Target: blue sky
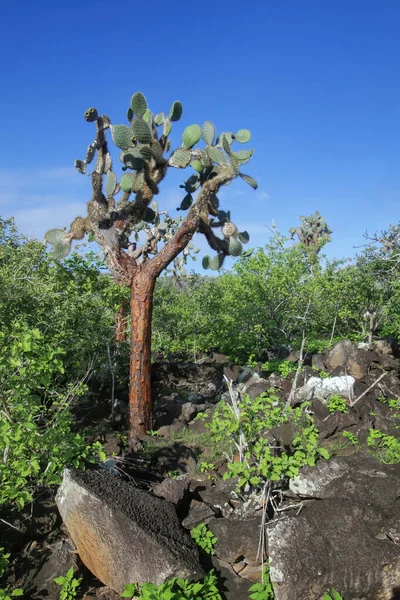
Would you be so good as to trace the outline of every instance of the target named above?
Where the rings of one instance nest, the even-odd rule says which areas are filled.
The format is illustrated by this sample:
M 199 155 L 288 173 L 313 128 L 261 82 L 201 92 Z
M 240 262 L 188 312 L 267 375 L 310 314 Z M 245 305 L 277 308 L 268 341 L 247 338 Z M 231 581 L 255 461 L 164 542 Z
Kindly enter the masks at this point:
M 220 131 L 250 128 L 255 155 L 245 170 L 260 183 L 256 193 L 241 180 L 223 190 L 220 208 L 231 209 L 234 222 L 251 234 L 250 246 L 264 245 L 268 236 L 267 226 L 274 220 L 281 232 L 298 224 L 299 216 L 320 210 L 333 230 L 333 241 L 327 248 L 328 255 L 342 257 L 354 254 L 354 246 L 364 243 L 362 232 L 379 230 L 400 221 L 400 119 L 399 39 L 400 3 L 396 0 L 315 0 L 257 1 L 217 0 L 210 4 L 177 0 L 168 2 L 70 1 L 62 3 L 22 0 L 18 3 L 3 2 L 0 9 L 2 28 L 0 51 L 2 57 L 0 107 L 1 115 L 0 216 L 14 215 L 21 231 L 41 237 L 48 228 L 68 225 L 76 214 L 85 214 L 85 203 L 90 197 L 90 180 L 74 171 L 73 160 L 83 156 L 93 137 L 93 125 L 85 122 L 82 115 L 90 105 L 109 115 L 114 123 L 123 123 L 131 95 L 139 90 L 144 93 L 153 112 L 168 111 L 173 100 L 180 99 L 185 109 L 182 121 L 174 125 L 174 139 L 177 143 L 185 126 L 211 119 Z M 182 172 L 174 172 L 162 185 L 159 204 L 172 209 L 180 204 Z

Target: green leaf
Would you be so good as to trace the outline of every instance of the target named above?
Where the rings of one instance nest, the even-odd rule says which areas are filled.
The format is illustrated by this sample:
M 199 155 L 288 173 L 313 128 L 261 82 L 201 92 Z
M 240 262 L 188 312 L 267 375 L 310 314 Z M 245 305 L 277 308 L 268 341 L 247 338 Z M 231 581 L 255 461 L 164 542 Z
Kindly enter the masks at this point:
M 245 129 L 240 129 L 235 135 L 235 140 L 240 143 L 246 143 L 250 140 L 251 136 L 251 132 L 249 130 Z
M 137 117 L 142 118 L 144 115 L 147 109 L 147 102 L 145 97 L 141 92 L 137 92 L 132 96 L 131 103 L 131 107 L 133 112 Z
M 189 149 L 193 147 L 201 138 L 201 129 L 199 125 L 195 124 L 186 128 L 183 133 L 182 140 L 184 147 Z
M 256 190 L 258 187 L 258 185 L 256 181 L 250 176 L 240 173 L 240 177 L 254 189 Z
M 319 453 L 324 459 L 328 460 L 330 459 L 330 455 L 327 449 L 326 448 L 320 447 L 319 449 Z
M 182 116 L 183 112 L 183 108 L 181 102 L 179 101 L 175 101 L 172 106 L 169 115 L 170 120 L 173 121 L 179 121 Z
M 146 144 L 150 144 L 152 140 L 152 135 L 149 127 L 145 121 L 137 117 L 132 123 L 132 131 L 135 138 L 140 142 Z

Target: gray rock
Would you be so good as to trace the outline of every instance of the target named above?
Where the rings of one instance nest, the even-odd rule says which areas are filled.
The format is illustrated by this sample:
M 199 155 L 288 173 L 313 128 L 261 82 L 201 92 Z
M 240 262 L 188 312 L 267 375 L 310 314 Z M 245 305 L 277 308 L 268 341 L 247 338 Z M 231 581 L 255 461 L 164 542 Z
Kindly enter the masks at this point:
M 249 395 L 251 399 L 254 399 L 261 395 L 261 393 L 266 392 L 271 388 L 271 383 L 264 379 L 259 378 L 258 381 L 253 382 L 249 385 L 247 385 L 245 389 L 245 393 Z
M 190 402 L 189 402 L 182 404 L 180 417 L 180 420 L 186 423 L 190 422 L 196 415 L 198 411 L 196 405 Z
M 208 523 L 216 515 L 212 508 L 201 502 L 194 500 L 191 505 L 189 512 L 186 518 L 182 521 L 182 525 L 187 529 L 192 529 L 201 523 Z
M 324 371 L 326 368 L 324 360 L 324 356 L 321 354 L 314 354 L 311 359 L 311 365 L 312 367 L 321 371 Z
M 158 585 L 173 577 L 196 579 L 204 574 L 199 562 L 198 551 L 190 537 L 181 527 L 173 505 L 114 476 L 106 471 L 88 470 L 84 472 L 65 470 L 63 480 L 56 497 L 59 511 L 83 562 L 100 581 L 115 591 L 121 593 L 127 582 L 151 582 Z
M 302 387 L 298 389 L 296 395 L 298 399 L 306 401 L 318 399 L 325 403 L 332 395 L 337 394 L 342 397 L 350 399 L 353 398 L 353 389 L 355 381 L 354 377 L 349 375 L 347 376 L 334 377 L 321 379 L 317 377 L 311 377 Z
M 189 495 L 189 491 L 190 481 L 187 479 L 176 479 L 166 478 L 160 483 L 154 486 L 153 489 L 154 494 L 158 497 L 163 498 L 173 503 L 178 511 L 185 505 Z
M 339 368 L 346 371 L 347 374 L 351 375 L 357 379 L 364 377 L 367 374 L 372 363 L 379 363 L 379 357 L 373 352 L 367 349 L 361 349 L 349 340 L 342 340 L 335 345 L 325 358 L 325 363 L 330 373 Z
M 232 565 L 243 559 L 246 564 L 254 566 L 261 564 L 262 557 L 258 555 L 258 551 L 260 531 L 260 517 L 255 517 L 241 520 L 237 520 L 221 518 L 210 521 L 208 527 L 218 539 L 215 548 L 216 556 L 221 560 Z
M 395 596 L 395 587 L 400 581 L 400 508 L 398 500 L 400 493 L 400 465 L 384 465 L 367 455 L 357 454 L 350 457 L 342 457 L 327 461 L 320 461 L 315 468 L 304 468 L 299 476 L 290 483 L 291 490 L 309 499 L 299 514 L 288 514 L 267 525 L 270 569 L 276 600 L 301 600 L 319 598 L 334 586 L 344 598 L 370 600 L 392 600 Z

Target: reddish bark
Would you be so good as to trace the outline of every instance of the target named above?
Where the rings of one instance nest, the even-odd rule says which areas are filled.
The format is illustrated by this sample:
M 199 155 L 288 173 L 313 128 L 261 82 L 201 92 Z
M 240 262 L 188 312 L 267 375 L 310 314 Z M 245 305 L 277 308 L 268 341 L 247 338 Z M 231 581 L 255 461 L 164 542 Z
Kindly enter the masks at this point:
M 154 287 L 156 278 L 152 275 L 141 271 L 132 281 L 130 306 L 131 310 L 131 335 L 130 358 L 129 397 L 129 437 L 131 438 L 143 436 L 146 432 L 152 428 L 151 367 L 151 325 Z

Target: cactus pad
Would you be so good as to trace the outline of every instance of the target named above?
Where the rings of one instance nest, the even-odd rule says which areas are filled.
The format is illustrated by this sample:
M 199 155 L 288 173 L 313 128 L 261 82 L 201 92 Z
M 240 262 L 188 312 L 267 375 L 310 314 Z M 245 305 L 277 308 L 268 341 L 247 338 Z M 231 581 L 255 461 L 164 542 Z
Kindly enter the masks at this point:
M 209 256 L 207 255 L 203 257 L 202 261 L 202 265 L 204 269 L 208 269 L 210 268 L 210 264 L 211 260 Z
M 254 189 L 258 189 L 258 185 L 256 181 L 250 176 L 240 173 L 240 177 Z
M 52 244 L 56 244 L 57 242 L 61 242 L 65 241 L 66 237 L 66 233 L 64 230 L 60 229 L 53 229 L 48 231 L 45 235 L 45 239 L 48 243 Z
M 207 146 L 206 150 L 208 155 L 212 162 L 218 164 L 216 165 L 226 164 L 227 162 L 226 156 L 221 148 L 213 146 Z
M 179 168 L 184 168 L 190 163 L 191 155 L 190 151 L 183 148 L 178 148 L 174 152 L 169 159 L 169 163 L 172 167 Z
M 235 224 L 229 221 L 228 221 L 223 225 L 222 230 L 222 232 L 224 236 L 237 236 L 238 232 L 238 230 Z
M 53 246 L 51 253 L 55 260 L 60 260 L 64 258 L 69 254 L 71 247 L 71 242 L 69 241 L 57 241 Z
M 247 231 L 242 231 L 244 232 L 240 232 L 238 235 L 239 240 L 243 243 L 241 244 L 245 244 L 249 242 L 249 235 Z
M 201 173 L 204 169 L 204 167 L 201 161 L 197 159 L 196 159 L 191 162 L 190 161 L 190 166 L 198 172 Z
M 92 107 L 88 109 L 87 109 L 84 114 L 84 117 L 87 122 L 92 122 L 97 120 L 98 118 L 98 113 L 96 109 Z
M 240 143 L 247 143 L 251 138 L 251 133 L 249 130 L 245 129 L 240 129 L 235 135 L 235 140 Z
M 147 102 L 145 97 L 141 92 L 137 92 L 132 96 L 131 101 L 131 107 L 133 112 L 136 116 L 140 118 L 143 117 L 147 109 Z
M 201 138 L 201 129 L 199 125 L 195 124 L 188 127 L 184 130 L 182 138 L 183 146 L 186 148 L 191 148 L 197 143 L 198 143 Z
M 129 168 L 135 170 L 139 170 L 143 168 L 144 162 L 144 158 L 141 156 L 136 156 L 132 153 L 128 153 L 123 156 L 124 164 Z
M 204 141 L 206 144 L 211 146 L 214 142 L 216 131 L 214 124 L 210 121 L 205 121 L 202 128 L 202 137 Z
M 163 112 L 160 113 L 159 113 L 154 117 L 154 121 L 157 126 L 159 126 L 163 124 L 164 120 L 165 117 Z
M 137 118 L 132 123 L 132 131 L 134 136 L 139 142 L 147 144 L 151 143 L 152 139 L 152 135 L 149 127 L 143 119 Z
M 189 192 L 184 198 L 181 203 L 180 207 L 176 210 L 187 210 L 191 207 L 193 200 L 192 196 Z
M 132 145 L 133 133 L 131 127 L 123 125 L 110 125 L 111 133 L 114 144 L 118 147 L 122 149 L 128 149 Z
M 183 108 L 181 102 L 179 101 L 175 101 L 172 106 L 169 115 L 170 120 L 173 121 L 179 121 L 182 116 L 183 112 Z
M 241 243 L 240 240 L 235 237 L 230 237 L 229 240 L 229 251 L 230 255 L 235 256 L 239 256 L 242 254 L 243 248 Z
M 121 178 L 120 183 L 121 189 L 125 192 L 131 192 L 132 190 L 132 186 L 134 182 L 134 174 L 130 173 L 125 173 Z

